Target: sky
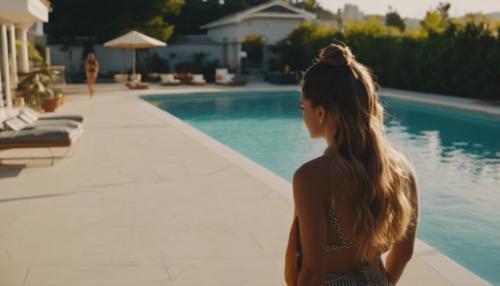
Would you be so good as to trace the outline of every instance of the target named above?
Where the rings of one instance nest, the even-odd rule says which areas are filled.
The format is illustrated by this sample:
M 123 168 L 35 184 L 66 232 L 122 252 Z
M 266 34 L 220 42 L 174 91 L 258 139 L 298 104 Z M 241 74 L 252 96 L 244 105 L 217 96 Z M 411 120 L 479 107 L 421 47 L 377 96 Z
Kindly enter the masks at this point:
M 416 18 L 423 18 L 427 10 L 437 7 L 440 2 L 446 2 L 451 3 L 450 12 L 451 16 L 462 16 L 466 13 L 473 12 L 491 13 L 492 12 L 500 12 L 500 0 L 424 0 L 315 0 L 323 7 L 334 12 L 341 8 L 343 8 L 345 4 L 352 4 L 357 5 L 364 14 L 374 14 L 385 15 L 388 10 L 389 5 L 403 17 Z

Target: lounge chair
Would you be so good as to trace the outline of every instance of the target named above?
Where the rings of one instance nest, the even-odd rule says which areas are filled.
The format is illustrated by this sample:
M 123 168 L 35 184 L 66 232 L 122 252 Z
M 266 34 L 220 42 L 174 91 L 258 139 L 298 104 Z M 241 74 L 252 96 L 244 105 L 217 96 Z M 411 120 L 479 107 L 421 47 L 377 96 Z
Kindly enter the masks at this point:
M 8 152 L 9 155 L 2 154 L 0 157 L 0 164 L 7 164 L 23 162 L 22 165 L 31 165 L 32 160 L 50 159 L 50 165 L 54 166 L 56 160 L 68 157 L 71 150 L 71 146 L 79 139 L 83 131 L 79 129 L 71 129 L 60 127 L 53 127 L 49 129 L 45 128 L 16 131 L 8 130 L 0 131 L 0 151 L 4 152 Z M 14 157 L 9 150 L 16 149 L 36 149 L 40 148 L 49 150 L 50 156 L 42 157 L 38 155 L 35 157 L 27 157 L 26 154 L 13 151 Z M 64 152 L 59 155 L 54 154 L 53 148 L 65 148 Z
M 227 69 L 224 68 L 220 69 L 216 69 L 216 83 L 219 84 L 229 86 L 241 86 L 246 85 L 246 80 L 240 78 L 236 78 L 235 74 L 230 73 L 229 74 Z
M 0 150 L 23 148 L 37 148 L 60 147 L 68 147 L 78 139 L 82 135 L 82 130 L 78 129 L 72 129 L 61 127 L 54 127 L 50 128 L 36 128 L 18 131 L 8 130 L 0 131 Z
M 66 119 L 60 119 L 38 120 L 34 122 L 30 122 L 31 118 L 27 117 L 25 113 L 20 113 L 16 114 L 14 110 L 3 108 L 0 111 L 0 150 L 27 148 L 42 148 L 63 147 L 69 147 L 80 137 L 83 132 L 82 123 Z M 2 155 L 0 162 L 11 160 L 33 159 L 35 158 L 6 158 Z M 51 156 L 53 166 L 56 157 Z M 61 158 L 70 151 L 68 150 Z
M 140 74 L 131 74 L 130 77 L 130 82 L 138 82 L 140 83 L 142 79 L 142 75 Z
M 84 119 L 82 116 L 78 115 L 70 115 L 50 116 L 43 116 L 39 113 L 32 109 L 28 107 L 25 107 L 19 111 L 20 114 L 24 114 L 35 120 L 41 121 L 52 120 L 70 120 L 75 121 L 81 123 L 83 123 Z
M 6 117 L 4 112 L 4 114 L 0 114 L 0 120 L 2 123 L 0 127 L 0 130 L 4 130 L 19 131 L 37 129 L 65 128 L 78 130 L 83 130 L 82 123 L 70 120 L 63 119 L 59 120 L 43 120 L 33 121 L 23 113 L 19 113 L 17 117 Z
M 15 126 L 20 127 L 19 131 L 20 130 L 38 128 L 50 128 L 54 126 L 57 127 L 63 127 L 73 129 L 83 129 L 82 123 L 75 121 L 66 119 L 54 120 L 36 120 L 34 121 L 30 118 L 26 116 L 26 114 L 21 113 L 16 117 L 7 121 L 13 121 Z
M 0 108 L 0 120 L 4 125 L 7 120 L 15 118 L 18 120 L 12 120 L 10 121 L 14 128 L 19 127 L 19 129 L 29 128 L 46 127 L 55 126 L 71 128 L 82 128 L 83 117 L 76 115 L 61 116 L 49 117 L 46 118 L 42 117 L 38 117 L 38 113 L 37 113 L 29 108 L 26 108 L 20 111 L 17 111 L 13 109 L 5 108 Z M 2 128 L 2 124 L 0 124 L 0 131 Z
M 130 89 L 148 89 L 149 87 L 150 86 L 146 83 L 141 82 L 142 77 L 141 74 L 133 74 L 131 75 L 130 76 L 130 81 L 126 83 L 126 86 Z
M 219 84 L 227 84 L 235 79 L 235 74 L 229 73 L 227 69 L 225 68 L 218 68 L 220 69 L 216 69 L 215 80 L 216 83 Z
M 160 77 L 160 83 L 163 85 L 177 85 L 181 84 L 181 81 L 179 79 L 175 79 L 174 75 L 169 73 L 170 74 L 161 74 Z
M 206 84 L 206 80 L 204 78 L 203 74 L 194 74 L 193 73 L 192 78 L 190 83 L 194 85 L 204 85 Z

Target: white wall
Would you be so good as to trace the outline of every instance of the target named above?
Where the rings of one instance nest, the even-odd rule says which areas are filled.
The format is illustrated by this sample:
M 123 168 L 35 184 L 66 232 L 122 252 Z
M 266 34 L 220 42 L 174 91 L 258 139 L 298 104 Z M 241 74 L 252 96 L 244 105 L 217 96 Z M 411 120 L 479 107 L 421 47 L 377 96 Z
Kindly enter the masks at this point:
M 213 28 L 208 29 L 207 32 L 207 36 L 214 41 L 218 43 L 223 43 L 225 38 L 228 42 L 238 41 L 239 40 L 238 25 L 232 25 L 228 26 L 224 26 Z
M 236 25 L 224 26 L 208 29 L 207 33 L 210 38 L 218 43 L 222 43 L 225 37 L 229 42 L 236 41 L 244 41 L 247 35 L 259 34 L 265 36 L 269 44 L 274 43 L 286 37 L 288 33 L 304 21 L 300 19 L 289 19 L 262 18 L 258 19 L 252 19 L 246 20 Z
M 123 72 L 131 68 L 132 62 L 132 51 L 130 50 L 115 49 L 105 48 L 101 46 L 94 46 L 94 50 L 100 65 L 101 72 L 106 73 L 111 71 L 118 72 Z M 83 47 L 71 47 L 69 50 L 63 51 L 61 45 L 50 45 L 51 63 L 53 65 L 62 65 L 66 66 L 66 72 L 72 74 L 78 73 L 83 71 L 84 61 L 82 58 Z
M 205 62 L 210 61 L 217 60 L 222 61 L 222 47 L 219 45 L 193 45 L 185 44 L 177 45 L 173 44 L 163 48 L 151 49 L 151 52 L 157 52 L 160 57 L 168 59 L 174 65 L 180 62 L 193 62 L 194 60 L 193 54 L 203 52 L 208 55 L 204 58 Z M 172 52 L 176 54 L 176 59 L 172 62 L 169 56 Z
M 150 54 L 157 52 L 160 57 L 169 60 L 173 67 L 177 62 L 194 62 L 193 53 L 202 52 L 206 53 L 205 62 L 210 61 L 217 60 L 221 61 L 222 57 L 222 47 L 219 45 L 169 45 L 166 47 L 149 49 Z M 127 49 L 122 49 L 106 48 L 100 45 L 95 45 L 94 50 L 100 65 L 100 72 L 105 73 L 123 73 L 132 69 L 132 51 Z M 50 45 L 51 65 L 62 65 L 66 66 L 66 71 L 70 74 L 83 73 L 83 68 L 84 60 L 82 56 L 83 47 L 73 47 L 68 51 L 61 51 L 62 45 Z M 170 53 L 176 53 L 176 59 L 173 61 L 169 58 Z
M 268 44 L 274 43 L 286 37 L 288 33 L 301 24 L 304 21 L 300 19 L 251 19 L 240 23 L 238 31 L 240 41 L 244 41 L 246 36 L 254 34 L 260 34 L 265 36 Z

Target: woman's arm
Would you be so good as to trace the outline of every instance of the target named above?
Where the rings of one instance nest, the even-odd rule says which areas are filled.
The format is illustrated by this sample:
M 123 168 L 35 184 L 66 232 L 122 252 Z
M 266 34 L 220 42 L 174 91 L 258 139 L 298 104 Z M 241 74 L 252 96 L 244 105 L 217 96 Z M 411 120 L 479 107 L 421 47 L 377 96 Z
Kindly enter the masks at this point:
M 391 282 L 395 285 L 399 280 L 407 264 L 413 255 L 414 243 L 415 242 L 419 211 L 418 194 L 417 186 L 415 177 L 412 173 L 410 177 L 410 202 L 412 203 L 413 211 L 412 223 L 408 229 L 404 239 L 394 244 L 390 252 L 387 257 L 385 265 L 386 272 Z
M 317 286 L 322 285 L 324 272 L 322 263 L 325 249 L 326 239 L 326 217 L 323 206 L 324 202 L 315 183 L 314 172 L 305 164 L 294 173 L 293 184 L 293 188 L 295 207 L 299 222 L 299 228 L 302 251 L 302 263 L 299 274 L 297 284 L 299 286 L 307 286 L 312 285 Z

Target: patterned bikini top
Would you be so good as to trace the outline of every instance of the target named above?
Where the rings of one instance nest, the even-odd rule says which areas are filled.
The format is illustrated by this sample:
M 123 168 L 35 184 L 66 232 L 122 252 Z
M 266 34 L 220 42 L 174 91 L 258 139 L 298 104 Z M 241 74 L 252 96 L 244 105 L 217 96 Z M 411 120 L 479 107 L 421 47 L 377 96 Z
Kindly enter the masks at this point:
M 334 227 L 339 237 L 340 243 L 338 244 L 331 244 L 327 243 L 324 249 L 328 252 L 335 252 L 347 250 L 353 248 L 353 244 L 346 239 L 345 234 L 341 225 L 337 217 L 333 208 L 330 208 L 328 212 L 328 217 L 329 221 Z M 343 173 L 340 167 L 334 159 L 324 154 L 323 156 L 339 173 Z M 333 198 L 333 193 L 332 193 L 330 203 Z

